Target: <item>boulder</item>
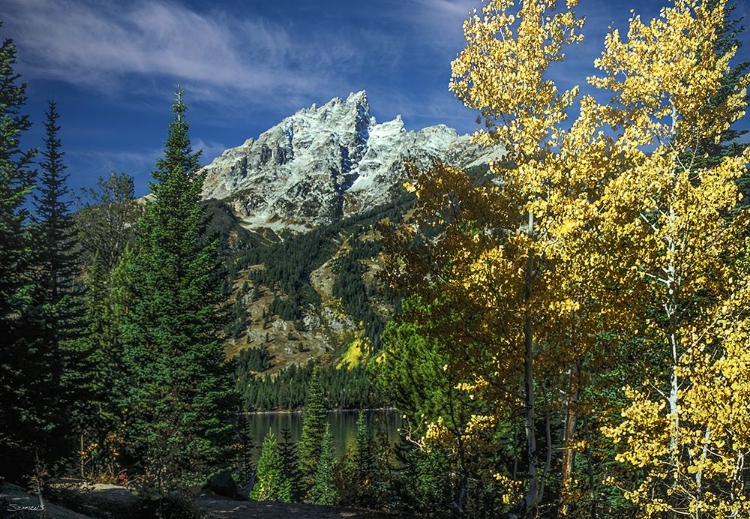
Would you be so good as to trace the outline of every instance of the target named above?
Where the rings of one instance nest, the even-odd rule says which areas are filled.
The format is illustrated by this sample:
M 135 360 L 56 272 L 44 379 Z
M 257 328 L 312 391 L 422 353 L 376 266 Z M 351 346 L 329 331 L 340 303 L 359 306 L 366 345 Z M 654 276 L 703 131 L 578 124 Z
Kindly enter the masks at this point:
M 237 485 L 229 471 L 223 471 L 211 478 L 208 483 L 208 486 L 210 490 L 219 495 L 232 498 L 235 498 L 237 494 Z

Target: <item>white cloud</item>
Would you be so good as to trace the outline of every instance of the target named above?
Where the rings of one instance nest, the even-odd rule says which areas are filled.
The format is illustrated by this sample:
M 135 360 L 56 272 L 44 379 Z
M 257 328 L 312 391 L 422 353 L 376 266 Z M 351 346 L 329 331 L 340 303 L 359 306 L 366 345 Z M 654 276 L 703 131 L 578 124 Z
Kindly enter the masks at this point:
M 462 24 L 475 7 L 478 11 L 482 5 L 482 0 L 414 0 L 404 3 L 404 10 L 416 26 L 420 27 L 424 34 L 429 36 L 433 44 L 452 47 L 463 42 Z
M 192 147 L 194 151 L 201 151 L 201 162 L 205 164 L 209 163 L 215 158 L 225 151 L 228 147 L 223 144 L 212 141 L 205 141 L 200 138 L 194 138 L 192 141 Z
M 0 8 L 0 13 L 19 47 L 19 62 L 22 74 L 28 79 L 54 79 L 78 84 L 113 95 L 133 84 L 133 76 L 182 82 L 195 91 L 220 97 L 222 90 L 243 93 L 248 97 L 260 92 L 273 92 L 278 95 L 312 89 L 331 83 L 332 67 L 338 64 L 350 64 L 359 61 L 358 49 L 341 41 L 325 41 L 317 45 L 295 38 L 288 27 L 265 19 L 235 18 L 231 14 L 217 11 L 202 15 L 179 4 L 166 1 L 150 2 L 144 1 L 117 3 L 80 0 L 8 0 L 5 8 Z
M 190 105 L 202 110 L 214 125 L 233 126 L 274 106 L 274 112 L 289 114 L 314 102 L 323 103 L 335 96 L 346 96 L 349 91 L 387 89 L 406 93 L 400 97 L 404 103 L 422 102 L 426 90 L 445 91 L 451 61 L 463 46 L 462 21 L 480 0 L 396 0 L 388 9 L 377 3 L 330 13 L 308 11 L 314 18 L 258 16 L 250 3 L 232 12 L 211 7 L 198 11 L 177 0 L 0 0 L 0 19 L 6 22 L 3 33 L 15 39 L 19 49 L 19 71 L 25 80 L 57 80 L 82 86 L 95 94 L 122 99 L 138 110 L 151 101 L 171 102 L 173 85 L 178 82 L 187 92 Z M 396 109 L 406 114 L 421 108 L 404 105 Z

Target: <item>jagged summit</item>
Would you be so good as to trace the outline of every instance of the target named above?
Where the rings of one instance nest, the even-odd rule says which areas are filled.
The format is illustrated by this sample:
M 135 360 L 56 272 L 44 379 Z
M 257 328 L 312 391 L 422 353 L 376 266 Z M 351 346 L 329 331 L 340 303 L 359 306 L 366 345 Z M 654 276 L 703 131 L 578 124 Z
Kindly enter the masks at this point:
M 400 116 L 379 125 L 371 114 L 366 91 L 349 94 L 346 100 L 335 98 L 319 107 L 314 104 L 295 113 L 260 135 L 257 140 L 251 138 L 238 147 L 227 150 L 205 168 L 204 198 L 226 199 L 248 227 L 288 228 L 302 230 L 352 215 L 388 201 L 395 187 L 401 184 L 404 178 L 404 162 L 410 159 L 425 167 L 435 156 L 458 166 L 465 166 L 487 155 L 489 151 L 471 144 L 468 136 L 458 136 L 454 129 L 441 125 L 426 128 L 418 132 L 406 131 Z

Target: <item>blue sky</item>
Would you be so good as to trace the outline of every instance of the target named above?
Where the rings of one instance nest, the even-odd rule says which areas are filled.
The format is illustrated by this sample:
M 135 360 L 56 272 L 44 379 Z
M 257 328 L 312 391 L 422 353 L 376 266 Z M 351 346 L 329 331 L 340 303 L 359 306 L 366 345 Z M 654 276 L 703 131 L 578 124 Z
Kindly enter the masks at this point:
M 408 130 L 442 123 L 468 134 L 476 129 L 476 113 L 463 107 L 449 92 L 450 62 L 464 46 L 461 24 L 473 7 L 481 7 L 481 0 L 215 0 L 3 0 L 0 4 L 0 38 L 13 38 L 18 46 L 18 71 L 28 86 L 28 111 L 36 125 L 26 140 L 28 146 L 40 145 L 47 98 L 58 102 L 63 148 L 66 152 L 72 188 L 95 184 L 97 176 L 120 170 L 135 176 L 139 196 L 147 191 L 150 172 L 161 153 L 171 115 L 169 107 L 177 83 L 185 89 L 194 148 L 204 150 L 204 162 L 260 133 L 299 109 L 359 90 L 367 90 L 373 116 L 382 122 L 401 114 Z M 631 8 L 648 20 L 658 14 L 658 1 L 581 0 L 577 12 L 587 16 L 584 43 L 567 52 L 568 60 L 554 72 L 563 87 L 580 83 L 595 71 L 590 64 L 600 51 L 608 24 L 625 28 Z M 750 0 L 738 0 L 737 16 L 745 16 L 750 27 Z M 740 58 L 750 60 L 750 35 L 746 30 Z

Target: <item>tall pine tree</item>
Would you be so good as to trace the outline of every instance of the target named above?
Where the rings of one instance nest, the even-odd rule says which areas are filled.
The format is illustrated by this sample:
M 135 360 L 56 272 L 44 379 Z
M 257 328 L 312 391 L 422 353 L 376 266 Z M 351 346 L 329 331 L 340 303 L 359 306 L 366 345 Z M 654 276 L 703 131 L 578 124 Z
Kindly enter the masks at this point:
M 59 115 L 54 101 L 49 101 L 46 114 L 44 148 L 42 152 L 41 170 L 38 193 L 34 195 L 37 223 L 36 236 L 37 242 L 35 247 L 39 255 L 44 279 L 42 283 L 48 295 L 49 304 L 58 306 L 71 291 L 77 274 L 74 238 L 74 223 L 70 210 L 70 193 L 66 183 L 69 175 L 64 171 L 68 168 L 63 161 L 64 153 L 61 149 L 61 142 L 58 134 L 60 127 L 57 122 Z
M 129 453 L 143 468 L 145 479 L 159 495 L 172 489 L 187 488 L 202 484 L 208 476 L 229 459 L 232 436 L 232 420 L 237 400 L 225 361 L 221 332 L 224 322 L 217 290 L 218 248 L 216 240 L 204 240 L 205 216 L 199 204 L 204 175 L 199 172 L 199 153 L 192 153 L 182 93 L 178 91 L 172 108 L 174 119 L 170 126 L 164 154 L 153 173 L 152 196 L 139 223 L 137 249 L 125 268 L 127 274 L 130 306 L 125 313 L 122 327 L 125 365 L 128 378 L 124 401 Z
M 58 112 L 54 101 L 49 101 L 46 114 L 44 146 L 41 153 L 39 185 L 34 197 L 35 214 L 34 243 L 37 284 L 35 288 L 33 307 L 37 324 L 35 328 L 37 349 L 47 351 L 50 360 L 44 390 L 47 394 L 46 399 L 56 412 L 48 427 L 55 426 L 65 433 L 54 435 L 60 455 L 72 449 L 61 444 L 70 431 L 71 410 L 75 405 L 88 399 L 84 389 L 87 367 L 83 365 L 88 353 L 84 344 L 77 341 L 83 333 L 84 310 L 81 291 L 77 283 L 78 271 L 77 248 L 73 219 L 70 209 L 71 201 L 67 181 L 66 166 L 59 136 Z
M 19 75 L 13 71 L 16 60 L 16 48 L 13 40 L 7 39 L 0 46 L 0 351 L 2 358 L 0 365 L 0 460 L 0 476 L 16 479 L 30 469 L 34 448 L 43 443 L 44 438 L 39 433 L 47 425 L 45 415 L 48 407 L 36 392 L 47 370 L 48 358 L 45 351 L 40 351 L 27 339 L 27 333 L 31 327 L 29 314 L 33 285 L 31 244 L 28 228 L 29 213 L 24 205 L 34 186 L 35 171 L 30 167 L 37 150 L 21 150 L 20 138 L 31 126 L 28 116 L 21 113 L 26 100 L 26 85 L 19 82 Z
M 319 381 L 319 369 L 315 366 L 308 384 L 306 406 L 298 452 L 300 465 L 299 470 L 303 482 L 308 488 L 312 486 L 321 452 L 326 423 L 326 410 L 324 406 L 322 390 Z

